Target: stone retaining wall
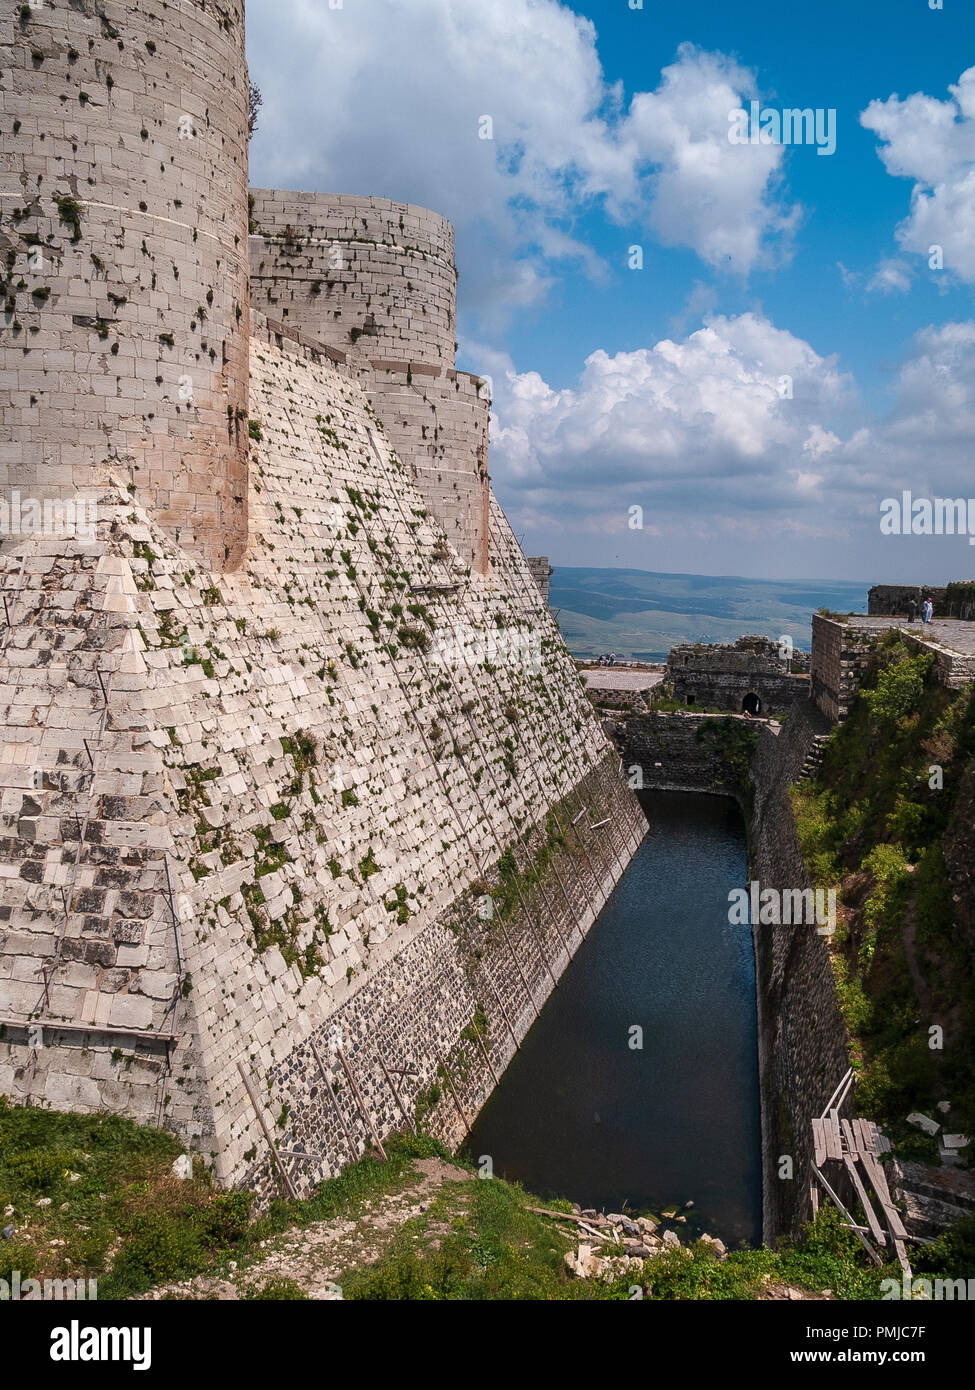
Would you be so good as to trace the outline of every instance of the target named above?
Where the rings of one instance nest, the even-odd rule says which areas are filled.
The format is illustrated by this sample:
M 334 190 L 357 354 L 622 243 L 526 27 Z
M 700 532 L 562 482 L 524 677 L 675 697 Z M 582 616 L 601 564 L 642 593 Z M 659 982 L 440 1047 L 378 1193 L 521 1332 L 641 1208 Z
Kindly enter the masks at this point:
M 722 754 L 720 741 L 710 736 L 711 727 L 724 721 L 718 716 L 662 712 L 653 712 L 627 718 L 610 725 L 618 745 L 623 751 L 624 771 L 633 784 L 642 785 L 634 780 L 640 777 L 644 789 L 698 791 L 739 797 L 741 789 L 735 781 Z M 739 722 L 746 728 L 760 727 L 743 720 Z
M 850 1064 L 846 1033 L 838 1005 L 826 938 L 809 925 L 775 926 L 753 923 L 759 1021 L 759 1068 L 762 1108 L 763 1186 L 763 1231 L 766 1242 L 793 1231 L 810 1216 L 808 1185 L 813 1159 L 811 1119 L 819 1116 Z M 817 736 L 829 727 L 813 704 L 796 706 L 779 733 L 762 725 L 751 774 L 755 792 L 749 840 L 752 877 L 765 889 L 803 889 L 816 887 L 807 874 L 799 845 L 788 787 L 802 768 Z M 840 1113 L 853 1114 L 850 1101 Z

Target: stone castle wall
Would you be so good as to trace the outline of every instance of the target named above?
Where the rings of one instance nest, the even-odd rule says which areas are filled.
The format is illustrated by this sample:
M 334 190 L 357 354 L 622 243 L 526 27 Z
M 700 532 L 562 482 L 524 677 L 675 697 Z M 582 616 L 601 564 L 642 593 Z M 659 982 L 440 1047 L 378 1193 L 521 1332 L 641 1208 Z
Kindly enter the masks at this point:
M 337 1050 L 339 1044 L 378 1134 L 420 1109 L 429 1127 L 453 1141 L 473 1117 L 631 856 L 646 827 L 500 509 L 491 502 L 491 575 L 470 575 L 377 423 L 354 368 L 278 334 L 255 315 L 251 357 L 250 541 L 241 568 L 230 575 L 201 567 L 128 489 L 124 473 L 103 491 L 97 541 L 28 541 L 4 549 L 0 583 L 22 582 L 0 661 L 4 904 L 0 918 L 0 1090 L 14 1097 L 82 1109 L 109 1109 L 170 1125 L 211 1156 L 221 1182 L 277 1185 L 248 1083 L 277 1146 L 313 1156 L 287 1161 L 295 1191 L 337 1171 L 371 1136 Z
M 382 198 L 252 189 L 250 260 L 254 300 L 274 319 L 345 353 L 357 348 L 364 357 L 453 368 L 456 345 L 456 285 L 453 227 L 447 219 L 427 209 Z
M 811 1216 L 808 1187 L 813 1156 L 811 1120 L 819 1116 L 850 1065 L 847 1035 L 839 1008 L 827 941 L 811 925 L 779 926 L 752 924 L 756 961 L 763 1160 L 763 1234 L 767 1243 L 796 1229 Z M 758 726 L 759 741 L 751 768 L 755 803 L 749 831 L 750 869 L 762 888 L 803 890 L 817 887 L 807 873 L 799 844 L 788 786 L 798 778 L 818 736 L 828 731 L 829 724 L 811 702 L 794 708 L 779 733 L 767 725 Z M 852 1096 L 840 1113 L 852 1115 Z M 791 1170 L 781 1163 L 784 1157 L 792 1160 Z
M 484 575 L 489 566 L 490 492 L 488 469 L 488 433 L 490 402 L 486 388 L 469 375 L 451 370 L 438 377 L 421 364 L 388 364 L 378 360 L 362 373 L 362 382 L 399 458 L 410 467 L 422 498 L 467 566 Z
M 623 751 L 625 773 L 632 778 L 637 767 L 642 788 L 658 790 L 698 791 L 739 797 L 742 788 L 737 786 L 722 752 L 722 738 L 714 738 L 712 731 L 719 719 L 712 715 L 696 715 L 656 711 L 619 720 L 614 727 L 615 739 Z
M 815 613 L 813 617 L 811 692 L 813 701 L 825 718 L 832 723 L 845 718 L 858 690 L 878 635 L 877 631 L 857 627 L 854 622 L 835 620 Z
M 812 670 L 812 698 L 825 717 L 832 722 L 845 718 L 866 674 L 871 655 L 888 632 L 895 631 L 908 646 L 933 657 L 935 677 L 945 688 L 957 690 L 975 680 L 975 656 L 969 651 L 952 649 L 943 641 L 928 641 L 925 628 L 919 623 L 890 624 L 877 617 L 834 618 L 816 614 L 813 618 Z
M 942 586 L 934 587 L 903 585 L 878 585 L 870 588 L 868 596 L 868 614 L 872 616 L 892 616 L 907 617 L 908 605 L 912 599 L 916 605 L 916 614 L 920 614 L 921 605 L 925 598 L 930 596 L 934 604 L 936 613 L 941 614 L 947 590 Z
M 273 315 L 250 314 L 247 266 L 246 93 L 242 9 L 71 2 L 2 20 L 10 58 L 1 98 L 14 135 L 3 181 L 6 310 L 0 368 L 11 396 L 0 437 L 4 487 L 61 498 L 83 487 L 97 504 L 83 529 L 12 530 L 0 547 L 5 622 L 0 634 L 0 1091 L 21 1101 L 124 1114 L 173 1128 L 212 1159 L 220 1182 L 302 1191 L 414 1116 L 452 1143 L 463 1134 L 623 871 L 647 827 L 487 479 L 487 388 L 454 368 L 456 289 L 451 224 L 434 213 L 381 199 L 255 193 L 254 295 Z
M 247 88 L 243 4 L 169 6 L 156 0 L 134 7 L 117 0 L 47 0 L 36 8 L 6 6 L 0 25 L 4 79 L 0 93 L 5 155 L 0 178 L 0 240 L 3 312 L 0 324 L 0 388 L 7 397 L 0 426 L 0 500 L 91 498 L 112 468 L 134 484 L 138 496 L 186 547 L 220 570 L 237 564 L 245 541 L 248 287 L 246 253 Z

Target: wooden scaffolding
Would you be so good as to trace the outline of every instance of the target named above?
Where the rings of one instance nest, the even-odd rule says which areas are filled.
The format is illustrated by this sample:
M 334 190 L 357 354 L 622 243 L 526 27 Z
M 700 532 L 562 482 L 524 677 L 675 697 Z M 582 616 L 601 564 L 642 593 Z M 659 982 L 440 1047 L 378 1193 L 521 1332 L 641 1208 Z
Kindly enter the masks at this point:
M 871 1120 L 841 1118 L 839 1113 L 853 1084 L 853 1073 L 850 1069 L 843 1078 L 820 1117 L 812 1120 L 814 1159 L 810 1190 L 813 1216 L 818 1212 L 821 1190 L 839 1209 L 846 1225 L 854 1231 L 878 1268 L 884 1261 L 879 1249 L 892 1249 L 903 1271 L 910 1277 L 911 1271 L 904 1244 L 910 1237 L 892 1200 L 880 1156 L 891 1149 L 891 1144 Z M 855 1192 L 867 1224 L 856 1221 L 836 1191 L 846 1185 Z

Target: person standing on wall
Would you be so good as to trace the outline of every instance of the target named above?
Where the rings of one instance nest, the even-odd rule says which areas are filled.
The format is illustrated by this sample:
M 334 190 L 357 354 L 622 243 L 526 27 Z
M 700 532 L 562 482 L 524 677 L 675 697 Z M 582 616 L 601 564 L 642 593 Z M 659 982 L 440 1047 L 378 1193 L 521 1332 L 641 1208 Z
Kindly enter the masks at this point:
M 916 620 L 918 608 L 917 601 L 912 595 L 907 604 L 907 615 L 908 623 L 912 624 Z
M 931 624 L 933 617 L 933 602 L 930 596 L 924 599 L 922 618 L 923 624 Z

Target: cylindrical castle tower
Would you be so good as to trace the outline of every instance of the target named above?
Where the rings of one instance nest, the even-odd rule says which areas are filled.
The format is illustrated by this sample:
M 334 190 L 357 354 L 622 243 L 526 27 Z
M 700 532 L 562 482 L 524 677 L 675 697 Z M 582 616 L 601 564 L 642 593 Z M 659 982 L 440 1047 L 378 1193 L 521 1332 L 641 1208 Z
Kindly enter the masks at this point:
M 420 362 L 446 369 L 454 367 L 456 287 L 453 224 L 428 209 L 383 198 L 252 189 L 251 275 L 255 298 L 272 318 L 331 347 L 370 358 Z
M 142 0 L 135 6 L 116 0 L 35 0 L 12 8 L 8 0 L 0 25 L 0 217 L 0 253 L 3 307 L 0 317 L 0 496 L 11 522 L 28 497 L 68 504 L 95 495 L 108 473 L 121 473 L 158 518 L 215 569 L 234 568 L 246 543 L 247 368 L 247 78 L 242 0 Z
M 383 198 L 257 189 L 251 191 L 250 267 L 253 304 L 284 328 L 349 356 L 398 456 L 410 466 L 426 504 L 471 572 L 489 574 L 490 496 L 488 474 L 489 393 L 485 382 L 454 369 L 457 276 L 454 264 L 454 230 L 448 219 L 428 209 Z

